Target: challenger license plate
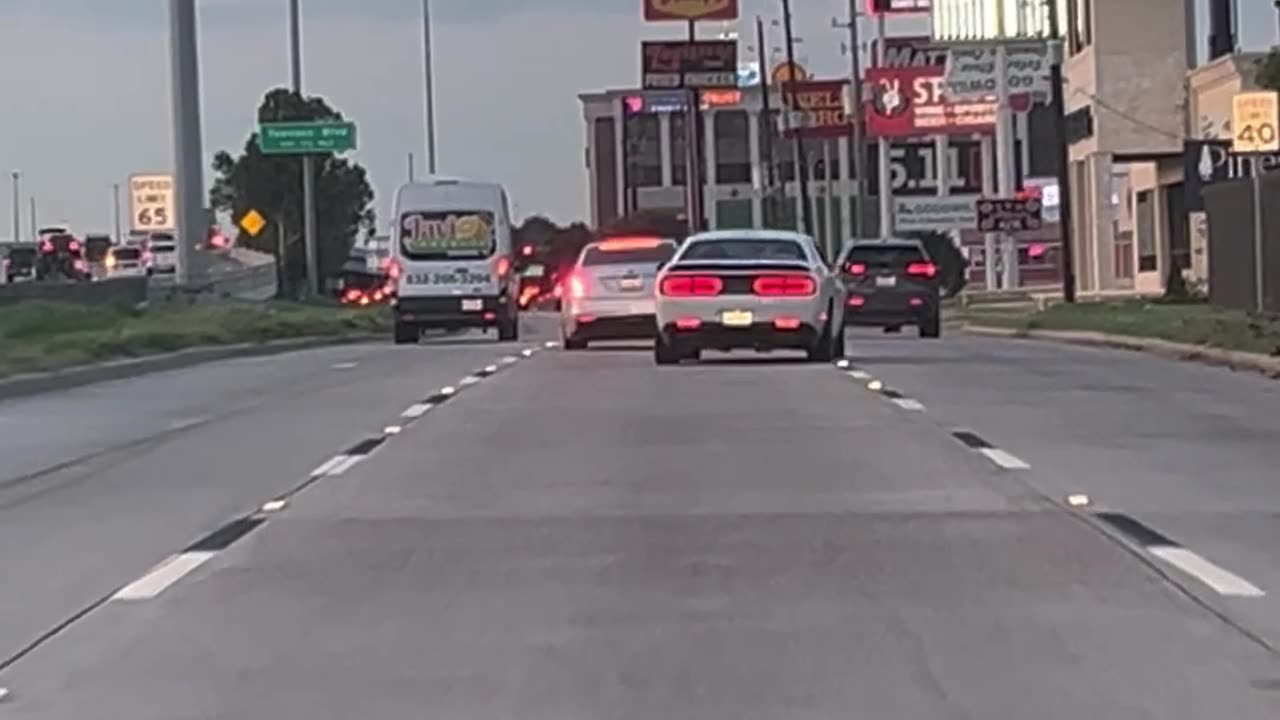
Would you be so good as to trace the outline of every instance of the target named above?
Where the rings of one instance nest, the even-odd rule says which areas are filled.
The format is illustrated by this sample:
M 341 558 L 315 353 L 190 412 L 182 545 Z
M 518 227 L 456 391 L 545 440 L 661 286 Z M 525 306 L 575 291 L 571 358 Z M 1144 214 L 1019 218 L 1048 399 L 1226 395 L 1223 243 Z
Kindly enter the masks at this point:
M 750 326 L 753 322 L 753 314 L 749 311 L 744 311 L 736 310 L 734 311 L 724 311 L 721 315 L 721 323 L 727 327 L 745 327 Z
M 481 311 L 483 308 L 483 300 L 478 298 L 469 298 L 461 300 L 461 308 L 463 312 Z

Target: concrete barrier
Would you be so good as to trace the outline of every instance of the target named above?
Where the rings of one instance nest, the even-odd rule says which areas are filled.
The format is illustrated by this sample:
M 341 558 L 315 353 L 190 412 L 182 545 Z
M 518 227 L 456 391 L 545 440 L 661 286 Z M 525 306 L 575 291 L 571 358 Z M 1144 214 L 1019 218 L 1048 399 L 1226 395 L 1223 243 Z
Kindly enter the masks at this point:
M 0 306 L 32 301 L 64 302 L 88 305 L 135 305 L 147 300 L 147 278 L 117 278 L 95 282 L 66 283 L 44 282 L 24 282 L 0 285 Z

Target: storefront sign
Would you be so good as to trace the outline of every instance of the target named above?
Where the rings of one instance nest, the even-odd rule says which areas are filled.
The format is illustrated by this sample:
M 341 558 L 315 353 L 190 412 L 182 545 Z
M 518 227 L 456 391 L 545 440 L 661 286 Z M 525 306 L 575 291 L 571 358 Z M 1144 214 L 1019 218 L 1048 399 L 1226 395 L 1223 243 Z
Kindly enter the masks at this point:
M 786 133 L 788 137 L 796 136 L 820 138 L 836 138 L 848 136 L 852 131 L 852 123 L 845 109 L 845 92 L 849 81 L 837 80 L 786 83 L 783 87 L 785 100 L 790 111 L 789 125 Z
M 642 59 L 643 88 L 648 89 L 705 88 L 737 88 L 738 82 L 737 43 L 732 40 L 708 40 L 704 41 L 642 41 Z
M 944 68 L 928 66 L 924 67 L 893 68 L 877 67 L 867 69 L 867 79 L 870 95 L 866 113 L 866 128 L 869 136 L 894 138 L 944 134 L 970 134 L 992 132 L 995 123 L 996 107 L 994 103 L 982 101 L 972 102 L 953 102 L 947 99 L 944 92 Z

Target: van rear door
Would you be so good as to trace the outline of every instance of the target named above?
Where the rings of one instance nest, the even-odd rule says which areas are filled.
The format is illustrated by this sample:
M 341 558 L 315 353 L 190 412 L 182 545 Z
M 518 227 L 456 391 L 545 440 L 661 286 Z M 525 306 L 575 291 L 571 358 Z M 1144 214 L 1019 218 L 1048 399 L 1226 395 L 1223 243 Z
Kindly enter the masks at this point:
M 396 252 L 402 267 L 398 294 L 403 297 L 497 296 L 501 291 L 505 273 L 510 270 L 508 258 L 497 255 L 496 214 L 488 210 L 453 210 L 449 211 L 407 210 L 401 213 Z

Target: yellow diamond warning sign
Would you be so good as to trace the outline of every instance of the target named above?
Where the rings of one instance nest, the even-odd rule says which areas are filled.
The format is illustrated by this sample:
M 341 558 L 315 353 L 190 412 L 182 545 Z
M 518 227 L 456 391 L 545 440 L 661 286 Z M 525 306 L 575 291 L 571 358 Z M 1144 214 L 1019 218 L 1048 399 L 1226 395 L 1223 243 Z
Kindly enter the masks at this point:
M 249 234 L 251 237 L 255 237 L 260 233 L 267 223 L 266 219 L 255 209 L 250 209 L 239 221 L 239 227 Z

